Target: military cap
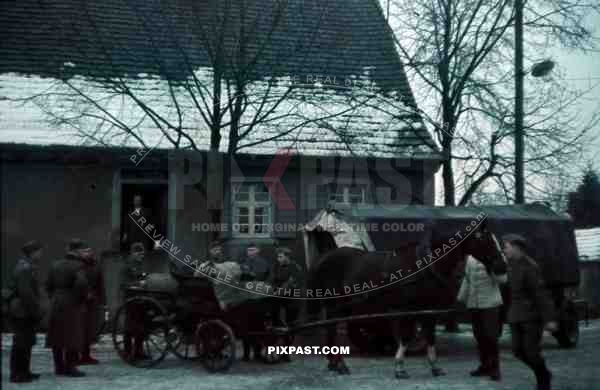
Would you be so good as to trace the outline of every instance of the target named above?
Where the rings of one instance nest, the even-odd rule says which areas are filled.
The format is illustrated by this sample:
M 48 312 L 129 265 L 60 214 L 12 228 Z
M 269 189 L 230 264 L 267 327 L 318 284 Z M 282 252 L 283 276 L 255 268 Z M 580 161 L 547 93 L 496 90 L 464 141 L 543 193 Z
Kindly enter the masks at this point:
M 218 239 L 214 240 L 209 244 L 209 249 L 212 249 L 219 246 L 223 246 L 224 244 L 224 242 L 222 240 Z
M 518 234 L 508 234 L 504 236 L 503 235 L 502 239 L 504 242 L 508 242 L 519 247 L 524 251 L 527 251 L 528 245 L 526 238 Z
M 31 240 L 24 244 L 22 248 L 21 248 L 23 253 L 28 256 L 30 254 L 35 252 L 43 247 L 41 243 L 39 241 L 35 240 Z
M 145 249 L 143 244 L 139 242 L 136 242 L 131 245 L 131 252 L 133 253 L 144 252 Z
M 69 251 L 73 251 L 85 249 L 89 249 L 91 247 L 85 243 L 86 242 L 82 240 L 77 238 L 75 238 L 70 241 L 68 245 L 68 249 Z
M 276 251 L 277 254 L 281 253 L 286 255 L 289 256 L 290 256 L 292 252 L 289 248 L 285 247 L 278 247 Z

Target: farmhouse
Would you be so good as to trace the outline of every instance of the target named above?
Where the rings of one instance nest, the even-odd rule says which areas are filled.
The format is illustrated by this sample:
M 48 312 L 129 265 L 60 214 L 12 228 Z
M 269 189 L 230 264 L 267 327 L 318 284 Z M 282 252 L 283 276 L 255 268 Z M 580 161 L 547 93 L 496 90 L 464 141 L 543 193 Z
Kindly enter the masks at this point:
M 62 256 L 68 238 L 81 237 L 106 255 L 123 249 L 123 236 L 134 194 L 142 194 L 144 204 L 151 212 L 160 247 L 150 261 L 152 270 L 165 270 L 169 262 L 164 243 L 193 258 L 203 257 L 214 229 L 227 240 L 231 251 L 248 242 L 296 246 L 299 230 L 276 227 L 300 226 L 328 204 L 355 205 L 434 204 L 434 177 L 442 158 L 420 116 L 381 9 L 373 3 L 360 0 L 292 0 L 284 3 L 258 1 L 231 1 L 230 17 L 222 32 L 212 28 L 225 18 L 219 2 L 171 2 L 110 0 L 99 2 L 25 0 L 0 4 L 0 131 L 2 174 L 2 267 L 5 277 L 19 255 L 20 245 L 31 238 L 45 243 L 47 260 Z M 205 119 L 216 113 L 209 107 L 217 90 L 225 97 L 243 89 L 245 98 L 223 106 L 219 132 L 212 131 Z M 112 300 L 116 299 L 113 258 L 107 255 L 105 266 Z M 209 152 L 216 133 L 220 138 L 219 149 Z M 219 209 L 220 221 L 211 220 L 213 209 Z M 220 35 L 219 46 L 207 39 Z M 242 111 L 236 111 L 235 103 L 244 104 Z M 211 185 L 223 177 L 222 187 Z M 237 133 L 230 130 L 237 120 Z

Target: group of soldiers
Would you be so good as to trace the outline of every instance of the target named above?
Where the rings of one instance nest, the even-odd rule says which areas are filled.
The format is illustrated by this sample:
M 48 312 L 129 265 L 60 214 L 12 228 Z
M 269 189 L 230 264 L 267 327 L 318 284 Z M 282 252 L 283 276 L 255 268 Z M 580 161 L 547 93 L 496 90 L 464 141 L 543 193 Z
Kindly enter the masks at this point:
M 52 349 L 56 376 L 79 377 L 86 375 L 76 366 L 99 363 L 90 354 L 90 345 L 94 343 L 100 310 L 105 304 L 105 293 L 103 276 L 94 251 L 84 242 L 78 239 L 74 239 L 69 242 L 65 256 L 51 265 L 44 286 L 50 300 L 46 341 L 46 347 Z M 42 258 L 43 246 L 39 241 L 30 241 L 22 247 L 23 256 L 18 260 L 13 273 L 10 287 L 11 293 L 9 300 L 9 317 L 14 333 L 10 359 L 10 381 L 14 383 L 30 382 L 39 378 L 39 374 L 31 372 L 31 351 L 36 342 L 36 331 L 40 325 L 44 315 L 41 303 L 41 282 L 39 278 L 39 263 Z
M 274 260 L 262 255 L 260 248 L 255 243 L 249 243 L 246 248 L 245 252 L 237 261 L 240 266 L 242 280 L 250 280 L 267 283 L 274 289 L 288 289 L 299 287 L 300 277 L 302 272 L 299 266 L 291 257 L 291 251 L 286 247 L 276 247 Z M 274 326 L 281 326 L 294 322 L 297 318 L 299 310 L 294 300 L 284 299 L 273 299 L 270 312 L 265 316 L 271 320 Z M 243 360 L 247 361 L 258 358 L 262 347 L 256 338 L 247 336 L 242 338 L 243 348 Z M 234 260 L 227 258 L 224 254 L 223 241 L 215 240 L 209 245 L 209 262 L 216 264 Z M 196 270 L 192 276 L 202 277 L 202 271 Z M 281 360 L 290 361 L 288 356 L 284 356 Z

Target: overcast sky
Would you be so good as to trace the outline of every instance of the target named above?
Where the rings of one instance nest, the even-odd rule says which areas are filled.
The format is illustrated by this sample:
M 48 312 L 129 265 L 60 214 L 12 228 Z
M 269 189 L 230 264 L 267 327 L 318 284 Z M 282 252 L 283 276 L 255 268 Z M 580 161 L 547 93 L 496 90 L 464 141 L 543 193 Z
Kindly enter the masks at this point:
M 582 124 L 588 122 L 592 114 L 600 111 L 600 15 L 592 15 L 588 20 L 589 25 L 593 26 L 595 40 L 598 47 L 594 52 L 583 53 L 566 50 L 560 47 L 549 48 L 547 53 L 540 53 L 538 58 L 550 58 L 555 61 L 557 71 L 564 74 L 569 83 L 579 90 L 590 90 L 585 97 L 574 103 L 573 108 L 574 112 L 581 112 L 580 120 Z M 592 162 L 595 170 L 600 174 L 600 123 L 590 133 L 590 147 L 581 158 L 581 162 Z M 440 170 L 436 176 L 436 204 L 443 205 L 443 195 L 440 190 L 443 186 Z M 525 63 L 526 70 L 531 64 Z
M 600 110 L 600 47 L 595 52 L 591 52 L 586 54 L 557 49 L 553 50 L 555 62 L 567 73 L 566 78 L 577 87 L 583 89 L 596 85 L 590 93 L 587 99 L 583 99 L 577 103 L 577 108 L 589 115 Z M 600 126 L 596 126 L 594 134 L 598 139 L 593 143 L 593 147 L 588 158 L 593 158 L 595 169 L 600 171 Z M 590 24 L 594 26 L 596 40 L 600 46 L 600 15 L 595 15 L 589 18 Z

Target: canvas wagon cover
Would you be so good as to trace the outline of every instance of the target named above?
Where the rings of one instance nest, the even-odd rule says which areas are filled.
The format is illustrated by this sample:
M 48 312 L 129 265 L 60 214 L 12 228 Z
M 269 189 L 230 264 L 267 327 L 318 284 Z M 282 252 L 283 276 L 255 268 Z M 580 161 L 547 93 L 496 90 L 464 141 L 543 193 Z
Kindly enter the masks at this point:
M 392 210 L 378 206 L 348 209 L 343 212 L 322 210 L 337 220 L 343 220 L 349 224 L 359 224 L 368 228 L 368 235 L 373 246 L 378 251 L 391 250 L 407 242 L 419 242 L 434 235 L 439 239 L 454 237 L 457 232 L 464 232 L 467 225 L 474 221 L 478 222 L 485 219 L 488 227 L 498 238 L 509 233 L 516 233 L 525 236 L 529 240 L 530 254 L 542 267 L 546 282 L 552 286 L 575 286 L 579 284 L 578 257 L 573 224 L 568 215 L 557 214 L 548 207 L 541 204 L 457 207 L 406 206 Z M 320 223 L 317 218 L 309 225 L 312 230 L 317 224 L 327 231 L 327 225 Z M 328 220 L 320 213 L 320 220 Z
M 244 283 L 240 283 L 241 272 L 240 265 L 236 262 L 225 262 L 218 264 L 212 264 L 211 266 L 213 267 L 223 275 L 229 275 L 232 279 L 226 283 L 221 280 L 210 279 L 212 283 L 217 300 L 221 309 L 224 310 L 228 310 L 243 303 L 248 301 L 265 299 L 270 297 L 252 292 L 244 289 Z

